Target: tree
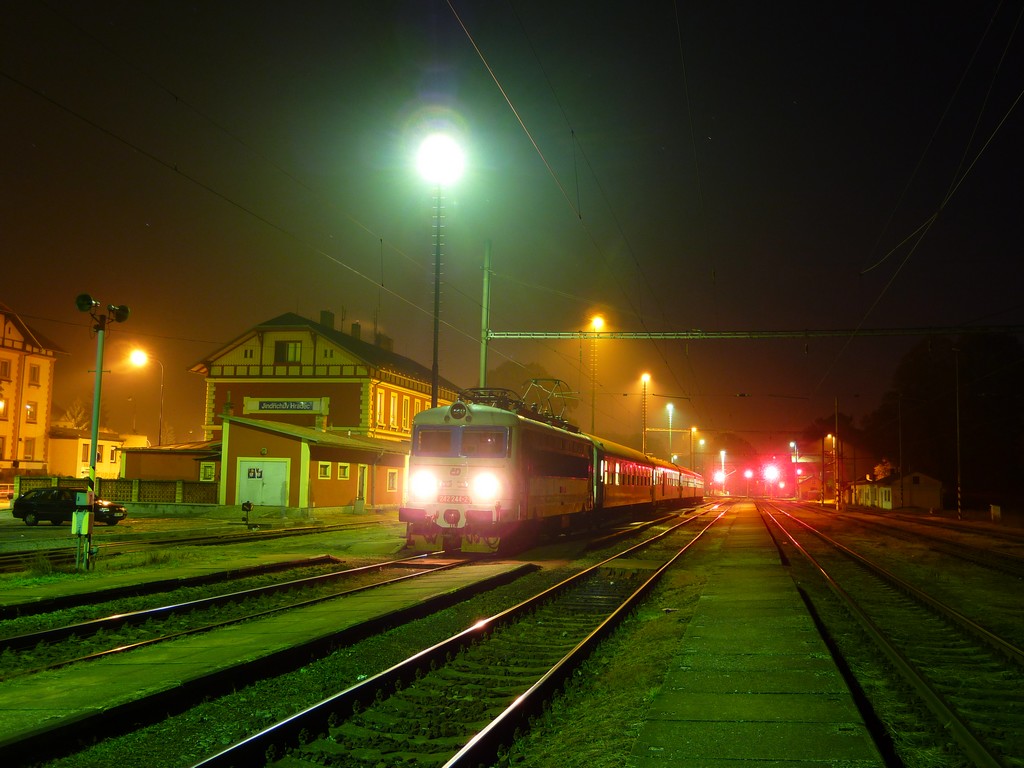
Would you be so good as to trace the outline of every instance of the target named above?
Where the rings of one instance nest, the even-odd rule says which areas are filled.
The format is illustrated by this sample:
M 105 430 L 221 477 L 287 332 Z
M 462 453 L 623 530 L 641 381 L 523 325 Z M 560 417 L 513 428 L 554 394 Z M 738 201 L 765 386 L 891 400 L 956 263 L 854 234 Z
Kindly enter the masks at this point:
M 960 338 L 932 337 L 917 344 L 903 357 L 893 377 L 892 388 L 886 393 L 880 406 L 865 418 L 865 432 L 874 451 L 895 460 L 897 475 L 918 471 L 940 479 L 947 490 L 946 508 L 955 507 L 958 479 L 963 492 L 963 506 L 987 509 L 988 504 L 1020 505 L 1023 496 L 1018 479 L 1024 472 L 1024 400 L 1018 383 L 1024 370 L 1024 350 L 1016 337 L 1003 334 L 971 334 Z
M 79 397 L 72 401 L 65 411 L 61 421 L 68 424 L 75 429 L 82 430 L 89 428 L 91 421 L 91 410 L 87 409 L 82 399 Z

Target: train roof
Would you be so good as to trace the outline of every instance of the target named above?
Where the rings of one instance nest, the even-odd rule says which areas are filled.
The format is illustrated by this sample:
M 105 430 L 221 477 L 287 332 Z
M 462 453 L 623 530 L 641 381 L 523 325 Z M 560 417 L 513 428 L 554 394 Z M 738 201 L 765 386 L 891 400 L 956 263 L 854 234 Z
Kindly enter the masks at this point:
M 593 435 L 581 432 L 578 428 L 557 417 L 546 415 L 526 405 L 511 390 L 471 390 L 473 394 L 464 393 L 465 399 L 460 399 L 449 405 L 421 411 L 413 421 L 418 424 L 465 424 L 510 426 L 518 424 L 534 424 L 540 427 L 566 432 L 576 437 L 581 437 L 593 444 L 602 452 L 631 461 L 648 464 L 667 470 L 671 470 L 695 477 L 701 476 L 692 470 L 655 457 L 633 448 Z

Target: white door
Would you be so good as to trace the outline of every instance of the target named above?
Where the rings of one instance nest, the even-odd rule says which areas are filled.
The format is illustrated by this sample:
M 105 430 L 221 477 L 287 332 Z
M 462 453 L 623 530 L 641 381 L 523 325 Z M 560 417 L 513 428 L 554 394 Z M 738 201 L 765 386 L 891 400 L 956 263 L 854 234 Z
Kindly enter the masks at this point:
M 239 458 L 238 485 L 237 500 L 239 504 L 249 501 L 255 506 L 288 506 L 288 459 L 247 459 Z

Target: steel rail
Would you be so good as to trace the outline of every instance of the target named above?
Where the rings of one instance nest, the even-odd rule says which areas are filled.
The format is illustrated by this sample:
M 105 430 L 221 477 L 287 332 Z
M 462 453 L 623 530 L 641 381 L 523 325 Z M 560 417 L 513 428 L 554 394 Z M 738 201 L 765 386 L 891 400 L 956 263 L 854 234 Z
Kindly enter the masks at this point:
M 396 685 L 406 685 L 435 666 L 443 666 L 447 657 L 455 657 L 459 652 L 484 638 L 496 629 L 532 612 L 535 608 L 586 579 L 615 560 L 644 548 L 697 519 L 691 517 L 652 538 L 604 560 L 508 609 L 476 623 L 467 629 L 415 654 L 407 659 L 340 692 L 196 764 L 192 768 L 243 768 L 260 763 L 270 752 L 281 756 L 281 750 L 298 746 L 307 735 L 326 732 L 334 721 L 349 716 L 360 707 L 369 706 L 380 691 L 394 689 Z M 507 739 L 509 724 L 519 722 L 534 708 L 545 691 L 572 668 L 568 663 L 559 663 L 528 691 L 531 695 L 524 694 L 493 723 L 474 736 L 452 760 L 469 760 L 471 755 L 479 762 L 490 763 L 482 756 Z M 576 646 L 591 647 L 599 637 L 589 638 Z M 723 515 L 724 510 L 695 537 L 699 537 Z M 603 622 L 599 630 L 606 633 L 612 625 Z M 575 658 L 582 661 L 583 647 Z M 616 612 L 619 619 L 629 614 Z
M 886 635 L 862 609 L 855 599 L 842 587 L 816 558 L 801 545 L 769 510 L 763 511 L 789 541 L 819 573 L 829 588 L 840 600 L 857 622 L 924 702 L 946 730 L 950 732 L 967 756 L 977 768 L 1006 768 L 978 738 L 972 730 L 946 702 L 944 698 L 921 674 L 913 663 L 890 641 Z M 839 545 L 841 551 L 847 549 Z M 801 522 L 791 516 L 796 522 Z

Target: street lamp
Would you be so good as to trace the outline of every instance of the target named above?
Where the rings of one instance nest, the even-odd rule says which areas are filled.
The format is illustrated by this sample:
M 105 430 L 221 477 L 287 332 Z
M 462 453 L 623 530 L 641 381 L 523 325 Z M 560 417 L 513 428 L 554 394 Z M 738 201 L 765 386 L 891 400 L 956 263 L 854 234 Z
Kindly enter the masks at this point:
M 138 367 L 143 367 L 147 365 L 150 360 L 157 363 L 160 367 L 160 392 L 159 407 L 158 440 L 157 445 L 162 445 L 163 424 L 164 412 L 164 364 L 159 360 L 150 356 L 144 351 L 140 349 L 135 349 L 130 354 L 130 359 L 131 363 Z
M 596 434 L 596 400 L 597 378 L 597 335 L 602 329 L 604 325 L 604 321 L 603 317 L 599 315 L 595 315 L 591 320 L 591 326 L 595 334 L 591 339 L 591 386 L 592 394 L 591 434 Z
M 648 386 L 651 377 L 648 373 L 644 373 L 641 378 L 642 386 L 642 454 L 647 455 L 647 394 Z
M 443 187 L 455 182 L 462 174 L 464 167 L 464 155 L 456 142 L 449 135 L 437 133 L 427 137 L 422 143 L 417 154 L 416 165 L 422 177 L 435 186 L 434 227 L 434 289 L 431 406 L 438 407 L 439 379 L 440 288 L 443 204 Z

